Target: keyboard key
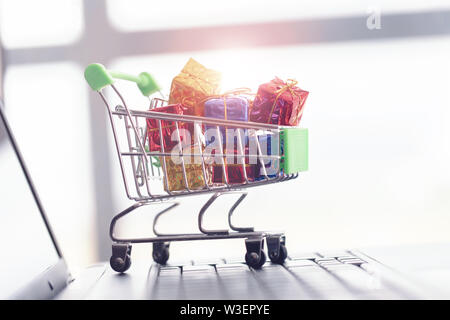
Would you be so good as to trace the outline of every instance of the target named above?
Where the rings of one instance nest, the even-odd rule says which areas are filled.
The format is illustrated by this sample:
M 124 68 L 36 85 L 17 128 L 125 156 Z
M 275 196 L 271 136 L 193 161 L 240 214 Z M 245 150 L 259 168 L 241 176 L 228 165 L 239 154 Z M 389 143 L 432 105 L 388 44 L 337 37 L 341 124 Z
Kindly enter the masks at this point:
M 244 257 L 234 257 L 230 258 L 226 258 L 224 259 L 226 264 L 231 263 L 229 264 L 238 263 L 245 263 L 245 261 Z
M 343 260 L 354 259 L 359 259 L 358 257 L 350 255 L 345 255 L 347 256 L 339 256 L 335 258 L 339 260 L 341 261 Z
M 318 256 L 319 255 L 324 258 L 335 258 L 345 256 L 353 256 L 353 254 L 348 251 L 344 250 L 327 250 L 329 251 L 324 251 L 318 252 Z
M 193 261 L 191 260 L 182 260 L 184 261 L 178 260 L 174 260 L 176 261 L 169 260 L 167 264 L 164 266 L 171 267 L 181 267 L 187 265 L 192 265 L 193 263 Z
M 239 269 L 248 269 L 248 267 L 246 264 L 240 263 L 233 263 L 227 264 L 229 263 L 224 263 L 222 264 L 218 264 L 215 266 L 217 271 L 222 270 Z
M 347 268 L 353 268 L 353 265 L 345 264 L 338 262 L 339 263 L 325 264 L 319 265 L 326 270 L 341 270 Z
M 182 273 L 185 274 L 191 273 L 194 272 L 215 272 L 215 267 L 210 265 L 190 265 L 186 266 L 183 266 L 182 269 Z
M 349 259 L 341 260 L 342 263 L 347 264 L 361 265 L 362 264 L 366 262 L 358 258 L 353 258 L 355 259 Z
M 321 266 L 326 265 L 337 264 L 341 264 L 341 262 L 340 262 L 334 258 L 319 258 L 314 261 L 319 265 Z
M 152 299 L 178 299 L 182 297 L 181 286 L 181 267 L 165 266 L 159 266 L 158 276 L 155 282 L 151 293 Z
M 336 261 L 336 259 L 335 258 L 327 257 L 325 258 L 317 258 L 314 260 L 316 263 L 328 261 Z
M 302 266 L 300 267 L 288 267 L 287 269 L 291 273 L 303 284 L 307 287 L 308 291 L 314 295 L 314 298 L 323 299 L 352 299 L 351 293 L 341 282 L 320 266 Z
M 318 262 L 318 265 L 323 267 L 328 266 L 342 265 L 342 263 L 336 260 L 337 261 L 328 261 Z
M 267 262 L 261 267 L 265 269 L 272 268 L 277 268 L 277 270 L 280 266 L 280 264 L 276 264 L 269 261 L 270 262 Z
M 322 257 L 320 256 L 315 253 L 300 253 L 298 254 L 290 254 L 289 257 L 292 260 L 302 260 L 306 259 L 309 260 L 313 260 L 317 258 L 318 258 Z
M 159 276 L 166 276 L 170 275 L 175 276 L 179 276 L 181 273 L 181 268 L 179 267 L 160 267 L 159 270 Z
M 218 268 L 217 273 L 220 283 L 222 291 L 226 299 L 253 299 L 257 300 L 269 298 L 261 285 L 258 281 L 254 276 L 251 270 L 247 267 L 244 268 L 240 267 L 241 268 Z
M 294 267 L 311 266 L 317 266 L 317 265 L 314 261 L 305 259 L 300 259 L 302 260 L 286 260 L 284 264 L 287 267 Z
M 183 295 L 181 299 L 185 299 L 187 298 L 196 300 L 199 299 L 223 299 L 224 297 L 223 291 L 221 288 L 221 284 L 214 266 L 207 265 L 195 266 L 197 265 L 183 267 L 181 277 L 181 282 Z
M 303 285 L 289 272 L 283 266 L 269 263 L 263 266 L 261 270 L 252 270 L 255 277 L 261 286 L 267 299 L 307 299 L 312 297 L 308 292 L 307 287 Z
M 222 264 L 226 261 L 223 259 L 217 259 L 211 258 L 213 259 L 203 259 L 193 260 L 192 263 L 194 265 L 211 265 Z
M 330 269 L 329 271 L 345 284 L 352 291 L 357 294 L 362 294 L 366 297 L 370 296 L 370 291 L 375 290 L 380 290 L 381 286 L 380 282 L 362 269 L 356 266 L 352 265 L 345 265 L 346 267 L 342 268 Z

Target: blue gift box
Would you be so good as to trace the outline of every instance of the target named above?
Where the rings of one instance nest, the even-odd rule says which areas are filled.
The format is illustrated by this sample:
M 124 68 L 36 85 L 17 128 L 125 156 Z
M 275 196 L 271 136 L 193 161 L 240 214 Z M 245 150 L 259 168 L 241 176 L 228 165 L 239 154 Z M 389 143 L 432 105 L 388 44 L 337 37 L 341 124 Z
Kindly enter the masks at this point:
M 204 103 L 204 113 L 205 117 L 229 120 L 248 121 L 248 113 L 249 103 L 247 99 L 239 96 L 233 97 L 225 97 L 211 98 Z M 221 125 L 220 130 L 223 147 L 226 149 L 227 145 L 227 141 L 225 131 L 227 131 L 227 135 L 236 134 L 233 141 L 234 145 L 232 149 L 236 150 L 237 146 L 237 134 L 234 128 L 228 128 L 227 130 Z M 206 132 L 205 136 L 207 145 L 215 141 L 217 134 L 215 129 L 212 133 L 210 130 L 216 127 L 208 125 L 206 127 Z M 242 145 L 244 147 L 248 144 L 247 130 L 240 130 Z
M 272 135 L 268 134 L 258 135 L 258 140 L 260 145 L 262 154 L 265 155 L 279 155 L 278 151 L 279 147 L 277 143 L 278 139 L 274 138 L 273 140 Z M 280 165 L 280 161 L 273 159 L 264 159 L 263 157 L 264 166 L 266 170 L 267 176 L 270 178 L 275 178 L 278 173 Z M 258 161 L 256 171 L 256 176 L 255 180 L 258 181 L 263 180 L 266 178 L 260 161 Z M 272 153 L 272 148 L 275 150 Z

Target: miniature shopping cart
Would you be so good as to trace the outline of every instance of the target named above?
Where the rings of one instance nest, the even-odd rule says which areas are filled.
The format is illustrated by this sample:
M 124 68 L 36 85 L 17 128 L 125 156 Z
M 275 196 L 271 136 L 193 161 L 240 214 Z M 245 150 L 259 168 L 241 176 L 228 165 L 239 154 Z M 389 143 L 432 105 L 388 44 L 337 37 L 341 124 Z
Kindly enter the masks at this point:
M 143 95 L 149 97 L 160 89 L 149 73 L 141 73 L 138 77 L 107 70 L 101 64 L 92 64 L 85 69 L 85 78 L 93 90 L 97 91 L 106 105 L 122 175 L 124 185 L 127 197 L 135 203 L 112 218 L 110 226 L 110 236 L 113 242 L 110 263 L 112 268 L 118 272 L 125 272 L 131 265 L 131 249 L 133 243 L 153 243 L 153 258 L 156 263 L 165 264 L 169 257 L 169 243 L 175 241 L 226 239 L 245 238 L 246 251 L 245 260 L 250 267 L 259 268 L 267 261 L 264 251 L 264 238 L 266 241 L 270 260 L 281 265 L 287 257 L 284 234 L 261 231 L 255 231 L 253 227 L 237 227 L 232 222 L 232 217 L 235 210 L 247 195 L 246 189 L 291 180 L 298 177 L 298 172 L 305 170 L 307 165 L 307 129 L 296 143 L 295 152 L 269 154 L 262 149 L 258 133 L 270 131 L 273 140 L 279 143 L 281 149 L 288 138 L 293 139 L 289 129 L 270 124 L 229 120 L 156 112 L 150 110 L 166 104 L 166 100 L 157 98 L 150 99 L 148 111 L 141 111 L 129 109 L 123 97 L 114 84 L 114 79 L 121 79 L 135 82 Z M 195 132 L 193 144 L 199 146 L 206 144 L 202 139 L 202 133 L 206 127 L 218 133 L 219 151 L 214 154 L 217 166 L 221 167 L 223 175 L 223 183 L 212 183 L 208 177 L 210 166 L 207 161 L 209 156 L 200 147 L 196 149 L 179 147 L 176 151 L 166 150 L 163 140 L 163 126 L 169 121 L 174 128 L 176 138 L 181 142 L 181 128 L 187 124 L 191 125 Z M 157 224 L 160 217 L 178 205 L 175 199 L 202 194 L 213 194 L 201 208 L 198 215 L 199 233 L 183 234 L 165 234 L 158 231 Z M 153 237 L 145 238 L 118 238 L 115 233 L 116 223 L 136 209 L 147 205 L 167 203 L 165 208 L 153 218 Z M 240 195 L 228 211 L 229 230 L 210 230 L 204 227 L 203 221 L 206 211 L 217 198 L 228 193 Z M 226 172 L 226 154 L 222 147 L 220 131 L 233 129 L 237 131 L 236 166 L 241 166 L 244 177 L 242 183 L 233 183 L 228 180 Z M 199 188 L 191 188 L 188 181 L 188 173 L 186 160 L 190 157 L 196 157 L 203 176 L 204 185 Z M 175 156 L 177 160 L 185 187 L 175 191 L 168 187 L 170 178 L 169 163 Z M 160 151 L 149 151 L 148 124 L 150 119 L 156 124 L 155 130 L 159 131 Z M 262 173 L 260 179 L 251 179 L 247 176 L 245 159 L 254 159 Z M 252 153 L 245 148 L 242 135 L 255 142 L 256 147 Z M 274 164 L 275 172 L 268 172 L 267 162 Z M 111 87 L 110 95 L 105 94 L 104 88 Z M 115 99 L 118 103 L 114 108 L 110 101 Z M 306 160 L 299 164 L 299 158 Z

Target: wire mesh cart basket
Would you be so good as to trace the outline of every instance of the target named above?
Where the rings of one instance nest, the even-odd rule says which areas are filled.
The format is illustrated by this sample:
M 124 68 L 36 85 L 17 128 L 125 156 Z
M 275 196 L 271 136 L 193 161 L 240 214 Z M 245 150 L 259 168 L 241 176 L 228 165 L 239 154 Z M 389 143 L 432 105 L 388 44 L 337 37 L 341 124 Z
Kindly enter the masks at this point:
M 164 265 L 169 259 L 169 244 L 174 241 L 185 241 L 244 238 L 246 248 L 245 260 L 249 267 L 260 268 L 266 261 L 264 246 L 265 239 L 269 258 L 274 263 L 282 264 L 287 257 L 284 234 L 264 231 L 255 231 L 253 227 L 240 227 L 233 224 L 232 217 L 235 210 L 247 195 L 246 189 L 296 179 L 301 171 L 307 169 L 307 131 L 261 123 L 229 120 L 151 111 L 157 107 L 168 105 L 164 99 L 149 97 L 160 89 L 150 74 L 143 72 L 138 77 L 108 70 L 100 64 L 90 64 L 85 71 L 85 78 L 92 89 L 98 92 L 105 105 L 110 122 L 126 194 L 134 204 L 113 217 L 110 226 L 110 236 L 112 243 L 111 267 L 117 272 L 124 272 L 131 266 L 131 251 L 133 243 L 153 243 L 153 261 Z M 160 217 L 178 205 L 175 199 L 202 194 L 212 194 L 208 201 L 202 206 L 198 214 L 198 233 L 180 234 L 168 234 L 159 232 L 157 226 Z M 144 238 L 119 238 L 115 231 L 117 222 L 142 206 L 165 203 L 164 209 L 158 212 L 153 219 L 153 236 Z M 229 230 L 212 230 L 205 228 L 203 221 L 206 212 L 216 199 L 225 194 L 235 194 L 239 196 L 228 211 Z M 143 95 L 150 98 L 149 111 L 129 109 L 124 98 L 114 84 L 115 78 L 135 82 Z M 168 151 L 164 140 L 167 127 L 171 127 L 172 139 L 177 145 Z M 238 182 L 230 180 L 227 173 L 231 165 L 242 174 L 242 179 Z M 237 144 L 232 155 L 225 151 L 223 138 Z M 211 139 L 206 135 L 214 135 L 215 151 L 211 153 L 205 140 Z M 150 133 L 159 139 L 159 146 L 156 150 L 150 147 Z M 249 162 L 258 170 L 258 178 L 248 175 Z M 178 175 L 179 187 L 174 187 L 171 182 L 173 175 Z M 267 153 L 267 139 L 261 139 L 264 135 L 268 136 L 273 150 Z M 190 175 L 192 171 L 198 172 L 196 184 L 192 183 Z M 111 95 L 106 95 L 104 91 L 108 87 L 112 88 Z M 111 103 L 114 97 L 119 104 L 113 107 Z M 289 139 L 294 147 L 286 148 Z M 192 137 L 186 136 L 186 132 L 192 133 Z M 230 140 L 229 132 L 233 133 Z

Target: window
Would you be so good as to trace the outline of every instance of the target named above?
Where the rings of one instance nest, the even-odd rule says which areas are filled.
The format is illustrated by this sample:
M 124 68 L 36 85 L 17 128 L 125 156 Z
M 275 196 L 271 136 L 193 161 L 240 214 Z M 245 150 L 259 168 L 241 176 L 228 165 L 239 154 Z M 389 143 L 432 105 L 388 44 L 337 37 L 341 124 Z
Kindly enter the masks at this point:
M 72 63 L 52 63 L 9 67 L 5 77 L 5 100 L 6 110 L 17 140 L 43 204 L 63 251 L 69 262 L 83 265 L 95 260 L 94 232 L 95 220 L 95 197 L 93 187 L 91 148 L 91 141 L 88 112 L 87 89 L 81 79 L 82 69 Z
M 107 2 L 108 14 L 111 24 L 122 31 L 177 29 L 210 26 L 240 24 L 263 23 L 296 19 L 308 19 L 353 16 L 368 16 L 368 10 L 379 9 L 383 13 L 415 12 L 423 10 L 433 10 L 450 8 L 450 4 L 444 0 L 424 1 L 418 0 L 412 1 L 405 0 L 399 1 L 379 0 L 354 1 L 350 0 L 340 1 L 338 6 L 334 0 L 308 0 L 304 1 L 292 0 L 280 0 L 276 1 L 264 0 L 248 0 L 244 1 L 236 0 L 221 1 L 219 5 L 216 1 L 200 0 L 183 1 L 171 0 L 156 2 L 144 0 L 111 0 Z
M 81 0 L 42 0 L 38 1 L 20 0 L 2 0 L 0 10 L 0 28 L 3 45 L 7 48 L 39 47 L 53 45 L 64 45 L 69 44 L 79 38 L 83 31 L 83 21 Z

